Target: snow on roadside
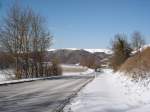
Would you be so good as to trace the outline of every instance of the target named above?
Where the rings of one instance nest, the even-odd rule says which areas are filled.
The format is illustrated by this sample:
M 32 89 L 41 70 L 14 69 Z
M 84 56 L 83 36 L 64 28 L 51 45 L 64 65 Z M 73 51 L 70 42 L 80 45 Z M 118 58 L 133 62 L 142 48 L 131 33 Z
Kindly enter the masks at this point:
M 113 81 L 117 83 L 117 85 L 120 89 L 128 98 L 132 104 L 136 105 L 141 104 L 145 104 L 150 103 L 150 96 L 149 98 L 150 92 L 150 83 L 149 85 L 150 79 L 148 80 L 144 79 L 146 80 L 141 80 L 137 81 L 137 82 L 132 79 L 128 77 L 125 74 L 118 72 L 116 74 L 115 72 L 115 76 L 114 74 L 112 79 L 115 80 Z
M 78 93 L 77 97 L 72 100 L 71 103 L 64 108 L 64 112 L 108 112 L 145 112 L 149 110 L 150 110 L 150 100 L 150 96 L 149 98 L 150 93 L 149 86 L 145 87 L 144 85 L 143 87 L 143 83 L 136 83 L 132 81 L 128 78 L 122 75 L 124 74 L 120 73 L 114 73 L 110 70 L 108 69 L 103 71 L 105 72 L 101 74 L 100 74 L 89 84 Z M 139 111 L 138 111 L 138 107 L 141 110 Z M 149 104 L 149 105 L 145 106 L 147 104 Z
M 13 70 L 9 69 L 5 69 L 7 70 L 0 70 L 0 82 L 3 81 L 9 80 L 13 78 L 14 78 L 14 74 Z
M 34 81 L 42 79 L 45 79 L 43 78 L 29 78 L 27 79 L 12 80 L 6 80 L 0 81 L 0 85 L 7 84 L 11 84 L 15 83 L 24 82 Z
M 54 76 L 39 78 L 30 78 L 24 79 L 14 80 L 15 75 L 14 74 L 13 70 L 9 69 L 7 70 L 1 70 L 0 73 L 0 85 L 13 83 L 26 82 L 32 81 L 45 79 L 48 78 L 54 78 L 58 76 Z M 84 75 L 93 73 L 95 71 L 92 69 L 88 69 L 82 66 L 76 65 L 61 65 L 61 66 L 66 68 L 70 68 L 74 69 L 75 68 L 86 69 L 86 71 L 82 72 L 67 72 L 63 73 L 62 77 L 63 76 L 67 76 L 80 75 Z

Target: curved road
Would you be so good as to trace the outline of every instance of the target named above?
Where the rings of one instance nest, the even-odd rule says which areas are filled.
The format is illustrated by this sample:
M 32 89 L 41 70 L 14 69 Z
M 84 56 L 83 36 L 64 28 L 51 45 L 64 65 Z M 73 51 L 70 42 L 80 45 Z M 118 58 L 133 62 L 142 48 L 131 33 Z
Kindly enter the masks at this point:
M 63 76 L 65 77 L 60 77 L 53 79 L 40 80 L 31 82 L 27 82 L 23 83 L 6 85 L 0 86 L 0 112 L 57 112 L 61 110 L 66 102 L 67 102 L 69 98 L 73 97 L 80 89 L 90 81 L 94 78 L 91 76 Z

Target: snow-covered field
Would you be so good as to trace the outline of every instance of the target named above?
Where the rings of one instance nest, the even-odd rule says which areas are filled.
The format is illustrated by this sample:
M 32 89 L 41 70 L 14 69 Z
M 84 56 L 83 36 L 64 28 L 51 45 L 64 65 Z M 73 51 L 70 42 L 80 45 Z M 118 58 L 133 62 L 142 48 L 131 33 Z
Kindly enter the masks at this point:
M 88 67 L 84 67 L 77 64 L 76 65 L 74 64 L 61 64 L 61 67 L 64 68 L 76 69 L 80 68 L 78 69 L 86 69 Z
M 77 97 L 72 100 L 70 104 L 69 104 L 64 108 L 64 112 L 150 112 L 150 89 L 149 85 L 145 86 L 144 87 L 144 83 L 138 83 L 131 81 L 132 80 L 118 73 L 114 74 L 111 70 L 107 69 L 107 71 L 105 68 L 104 73 L 99 74 L 95 79 L 82 90 L 78 93 Z
M 93 69 L 89 69 L 89 68 L 77 65 L 61 65 L 64 70 L 63 75 L 64 76 L 77 75 L 83 75 L 92 73 L 95 71 Z
M 84 75 L 89 74 L 94 72 L 94 70 L 92 69 L 88 69 L 84 72 L 64 72 L 63 74 L 64 76 L 77 75 Z

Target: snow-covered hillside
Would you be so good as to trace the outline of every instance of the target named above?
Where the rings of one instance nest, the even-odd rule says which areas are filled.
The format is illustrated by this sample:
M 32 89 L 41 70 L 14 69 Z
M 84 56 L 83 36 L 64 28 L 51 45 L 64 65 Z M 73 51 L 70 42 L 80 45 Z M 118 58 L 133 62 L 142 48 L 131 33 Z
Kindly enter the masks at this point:
M 86 49 L 72 48 L 64 48 L 60 49 L 49 49 L 48 51 L 62 50 L 64 49 L 65 50 L 84 50 L 90 52 L 90 53 L 103 52 L 107 54 L 112 54 L 112 51 L 109 49 Z

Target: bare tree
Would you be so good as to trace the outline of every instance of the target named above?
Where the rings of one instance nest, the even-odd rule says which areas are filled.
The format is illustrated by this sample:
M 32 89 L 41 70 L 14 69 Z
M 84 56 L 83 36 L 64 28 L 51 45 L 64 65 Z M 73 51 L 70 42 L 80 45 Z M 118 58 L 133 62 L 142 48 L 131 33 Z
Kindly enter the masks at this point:
M 3 22 L 4 22 L 4 24 L 1 28 L 0 32 L 0 36 L 1 46 L 5 48 L 15 59 L 15 65 L 16 71 L 15 69 L 16 78 L 29 77 L 30 77 L 37 76 L 35 77 L 43 76 L 43 64 L 46 50 L 50 47 L 51 43 L 52 37 L 47 28 L 46 27 L 44 19 L 39 15 L 33 12 L 34 11 L 28 8 L 24 9 L 19 7 L 18 5 L 14 4 L 10 9 L 6 17 Z
M 136 31 L 136 32 L 133 33 L 132 38 L 132 46 L 134 50 L 138 51 L 141 47 L 145 45 L 145 42 L 144 38 L 141 34 L 141 33 Z
M 12 67 L 13 67 L 14 61 L 14 60 L 13 56 L 8 53 L 4 52 L 1 52 L 0 55 L 0 69 L 6 69 Z

